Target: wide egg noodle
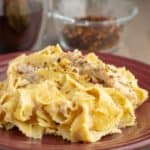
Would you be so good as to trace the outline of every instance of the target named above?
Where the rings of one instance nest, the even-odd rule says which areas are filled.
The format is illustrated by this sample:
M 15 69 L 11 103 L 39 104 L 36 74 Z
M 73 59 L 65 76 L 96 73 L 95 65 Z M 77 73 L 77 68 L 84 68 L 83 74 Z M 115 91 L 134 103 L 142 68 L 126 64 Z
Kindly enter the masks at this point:
M 33 110 L 34 108 L 34 104 L 32 95 L 30 91 L 26 89 L 27 90 L 21 89 L 19 90 L 20 96 L 20 100 L 17 104 L 16 108 L 13 114 L 14 114 L 15 119 L 16 119 L 23 122 L 29 120 L 32 115 Z
M 148 96 L 148 92 L 138 86 L 137 80 L 132 73 L 124 68 L 118 68 L 112 65 L 107 65 L 97 57 L 94 53 L 90 53 L 84 56 L 77 50 L 67 53 L 61 50 L 58 44 L 57 46 L 49 46 L 41 51 L 28 55 L 21 55 L 10 62 L 7 73 L 7 80 L 0 82 L 0 127 L 3 128 L 10 129 L 16 126 L 25 136 L 32 138 L 41 138 L 46 134 L 51 134 L 60 136 L 72 142 L 96 142 L 106 135 L 116 133 L 121 133 L 121 128 L 135 125 L 136 123 L 135 109 L 145 101 Z M 114 81 L 112 77 L 109 83 L 109 76 L 115 76 Z M 99 82 L 99 78 L 103 79 Z M 124 83 L 120 85 L 120 81 Z M 97 74 L 97 69 L 99 74 Z

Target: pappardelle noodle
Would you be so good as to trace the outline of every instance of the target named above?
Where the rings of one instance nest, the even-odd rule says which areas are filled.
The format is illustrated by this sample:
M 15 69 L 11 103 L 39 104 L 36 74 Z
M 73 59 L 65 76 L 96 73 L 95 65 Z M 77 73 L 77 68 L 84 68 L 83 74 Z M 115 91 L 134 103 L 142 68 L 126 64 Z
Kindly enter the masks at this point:
M 0 127 L 8 130 L 17 127 L 25 136 L 33 138 L 41 138 L 46 134 L 51 134 L 60 136 L 72 142 L 96 142 L 106 135 L 116 133 L 121 133 L 121 128 L 136 125 L 135 109 L 139 106 L 148 98 L 148 92 L 138 86 L 137 80 L 131 72 L 124 67 L 117 67 L 113 65 L 105 63 L 101 60 L 93 53 L 91 53 L 84 55 L 79 51 L 77 50 L 65 52 L 61 49 L 59 45 L 55 46 L 49 46 L 42 50 L 28 55 L 23 54 L 10 62 L 7 73 L 7 77 L 5 81 L 0 82 Z

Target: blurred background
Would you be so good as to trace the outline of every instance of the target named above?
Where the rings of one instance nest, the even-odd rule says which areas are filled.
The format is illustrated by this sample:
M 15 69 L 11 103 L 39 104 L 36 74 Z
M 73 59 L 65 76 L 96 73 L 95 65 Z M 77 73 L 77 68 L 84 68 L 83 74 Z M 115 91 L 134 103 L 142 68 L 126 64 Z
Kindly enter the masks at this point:
M 143 61 L 149 64 L 150 64 L 150 18 L 150 12 L 149 14 L 150 6 L 150 1 L 148 0 L 134 0 L 134 3 L 138 6 L 139 10 L 139 13 L 135 19 L 129 24 L 125 38 L 125 42 L 124 44 L 125 50 L 123 54 L 121 54 L 129 57 L 132 57 L 139 60 Z M 119 55 L 121 52 L 120 50 Z
M 77 48 L 81 50 L 97 51 L 110 53 L 127 57 L 134 59 L 150 64 L 150 18 L 149 20 L 150 0 L 81 0 L 75 0 L 77 1 L 69 0 L 0 0 L 0 55 L 16 51 L 33 50 L 37 50 L 46 46 L 52 44 L 60 43 L 63 48 L 70 50 Z M 137 11 L 137 7 L 138 9 L 138 14 Z

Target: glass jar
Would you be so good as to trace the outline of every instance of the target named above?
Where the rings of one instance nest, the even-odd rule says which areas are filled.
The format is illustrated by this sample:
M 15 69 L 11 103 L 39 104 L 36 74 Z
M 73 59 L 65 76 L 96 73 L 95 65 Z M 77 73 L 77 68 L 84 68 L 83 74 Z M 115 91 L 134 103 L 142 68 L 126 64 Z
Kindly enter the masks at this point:
M 45 0 L 44 1 L 40 0 L 1 0 L 0 3 L 0 53 L 6 53 L 15 51 L 28 50 L 32 49 L 36 44 L 38 40 L 40 35 L 41 35 L 43 22 L 45 22 L 45 13 L 47 13 L 47 1 Z

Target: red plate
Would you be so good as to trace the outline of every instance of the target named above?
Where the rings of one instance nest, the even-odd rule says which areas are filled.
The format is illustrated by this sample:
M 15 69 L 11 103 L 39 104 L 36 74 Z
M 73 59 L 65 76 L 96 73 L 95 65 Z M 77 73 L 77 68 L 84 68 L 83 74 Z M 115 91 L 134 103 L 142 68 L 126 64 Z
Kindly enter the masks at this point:
M 50 149 L 57 150 L 67 150 L 65 149 L 72 150 L 80 149 L 85 150 L 107 150 L 109 149 L 114 150 L 112 149 L 119 150 L 117 149 L 126 150 L 132 149 L 139 148 L 150 145 L 150 97 L 147 102 L 144 103 L 141 107 L 137 109 L 136 114 L 138 123 L 137 126 L 124 129 L 122 134 L 116 134 L 102 138 L 103 139 L 95 143 L 89 144 L 81 144 L 83 143 L 72 144 L 66 141 L 63 141 L 60 137 L 50 136 L 44 136 L 42 140 L 36 140 L 28 138 L 21 134 L 18 130 L 14 129 L 10 131 L 8 131 L 0 130 L 0 149 L 8 149 L 12 150 L 17 149 L 31 149 L 42 150 L 46 149 L 46 150 Z M 97 53 L 98 56 L 103 60 L 108 63 L 115 64 L 113 65 L 120 66 L 124 66 L 134 73 L 136 77 L 139 81 L 140 86 L 146 89 L 150 92 L 150 66 L 137 61 L 121 57 L 108 54 Z M 14 53 L 12 54 L 0 56 L 0 80 L 4 79 L 5 78 L 5 74 L 7 67 L 8 62 L 13 58 L 20 54 L 21 53 Z

